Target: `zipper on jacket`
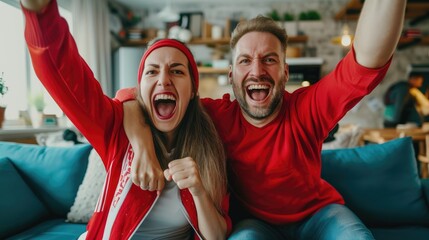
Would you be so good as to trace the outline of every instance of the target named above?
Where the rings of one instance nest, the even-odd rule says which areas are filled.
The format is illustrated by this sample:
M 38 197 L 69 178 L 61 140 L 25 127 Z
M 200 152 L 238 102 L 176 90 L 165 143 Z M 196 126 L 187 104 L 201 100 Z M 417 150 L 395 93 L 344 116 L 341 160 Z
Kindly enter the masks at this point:
M 185 216 L 185 217 L 199 238 L 199 239 L 204 240 L 204 239 L 197 230 L 194 226 L 189 218 L 189 216 L 187 212 L 185 207 L 184 207 L 182 199 L 180 195 L 180 189 L 176 192 L 178 192 L 179 198 L 181 201 L 181 209 L 183 213 Z
M 157 195 L 157 196 L 154 201 L 150 208 L 140 222 L 134 230 L 133 232 L 128 239 L 130 240 L 137 231 L 143 222 L 147 217 L 155 205 L 158 200 L 160 196 L 161 195 Z

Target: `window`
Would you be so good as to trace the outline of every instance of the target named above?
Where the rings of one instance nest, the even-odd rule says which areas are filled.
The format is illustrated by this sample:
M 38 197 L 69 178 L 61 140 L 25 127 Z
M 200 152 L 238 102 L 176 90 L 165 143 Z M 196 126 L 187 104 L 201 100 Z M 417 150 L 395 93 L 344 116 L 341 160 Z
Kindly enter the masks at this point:
M 25 42 L 24 35 L 24 18 L 20 7 L 16 1 L 0 1 L 0 15 L 2 19 L 0 23 L 0 76 L 3 72 L 3 77 L 9 89 L 4 100 L 7 106 L 5 119 L 10 120 L 18 120 L 20 111 L 34 111 L 34 100 L 38 97 L 44 100 L 44 113 L 55 114 L 62 117 L 62 112 L 46 91 L 37 78 L 34 72 Z M 72 18 L 71 12 L 60 7 L 60 14 L 68 21 L 71 30 Z

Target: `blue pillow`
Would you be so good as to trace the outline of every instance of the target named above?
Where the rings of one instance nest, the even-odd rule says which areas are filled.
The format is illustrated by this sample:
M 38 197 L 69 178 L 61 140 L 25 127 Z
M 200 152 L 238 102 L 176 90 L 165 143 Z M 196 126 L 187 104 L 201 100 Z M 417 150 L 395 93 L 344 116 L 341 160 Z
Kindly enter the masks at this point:
M 8 158 L 0 158 L 0 190 L 1 194 L 0 203 L 0 239 L 3 239 L 8 236 L 12 235 L 37 224 L 49 215 L 49 211 L 37 197 L 21 177 L 12 163 Z
M 367 225 L 376 227 L 412 224 L 429 225 L 429 210 L 423 194 L 421 182 L 418 175 L 416 160 L 411 138 L 410 137 L 397 139 L 381 144 L 372 144 L 361 147 L 345 149 L 325 150 L 322 151 L 322 177 L 331 184 L 341 193 L 345 200 L 347 206 L 357 214 Z
M 23 178 L 45 205 L 56 215 L 61 217 L 65 217 L 73 203 L 79 186 L 81 183 L 87 167 L 89 153 L 92 148 L 89 144 L 82 144 L 69 147 L 48 147 L 35 145 L 0 142 L 0 157 L 5 156 L 11 160 L 21 174 Z

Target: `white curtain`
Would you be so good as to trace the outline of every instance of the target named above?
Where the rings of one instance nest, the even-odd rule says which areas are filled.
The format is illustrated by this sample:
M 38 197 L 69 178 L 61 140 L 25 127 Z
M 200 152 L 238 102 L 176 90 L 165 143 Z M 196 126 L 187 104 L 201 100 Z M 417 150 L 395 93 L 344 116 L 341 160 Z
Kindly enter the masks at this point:
M 109 20 L 109 13 L 107 0 L 72 0 L 71 8 L 73 17 L 73 35 L 76 41 L 79 51 L 81 55 L 89 65 L 95 76 L 99 81 L 105 94 L 112 97 L 111 65 L 111 52 L 110 43 Z

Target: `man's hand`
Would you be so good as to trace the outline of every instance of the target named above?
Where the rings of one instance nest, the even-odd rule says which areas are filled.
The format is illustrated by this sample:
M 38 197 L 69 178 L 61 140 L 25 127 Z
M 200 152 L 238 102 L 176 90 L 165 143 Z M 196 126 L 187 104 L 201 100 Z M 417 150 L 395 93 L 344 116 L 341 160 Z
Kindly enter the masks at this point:
M 49 4 L 50 0 L 21 0 L 21 3 L 23 7 L 27 9 L 32 11 L 39 12 L 43 9 Z

